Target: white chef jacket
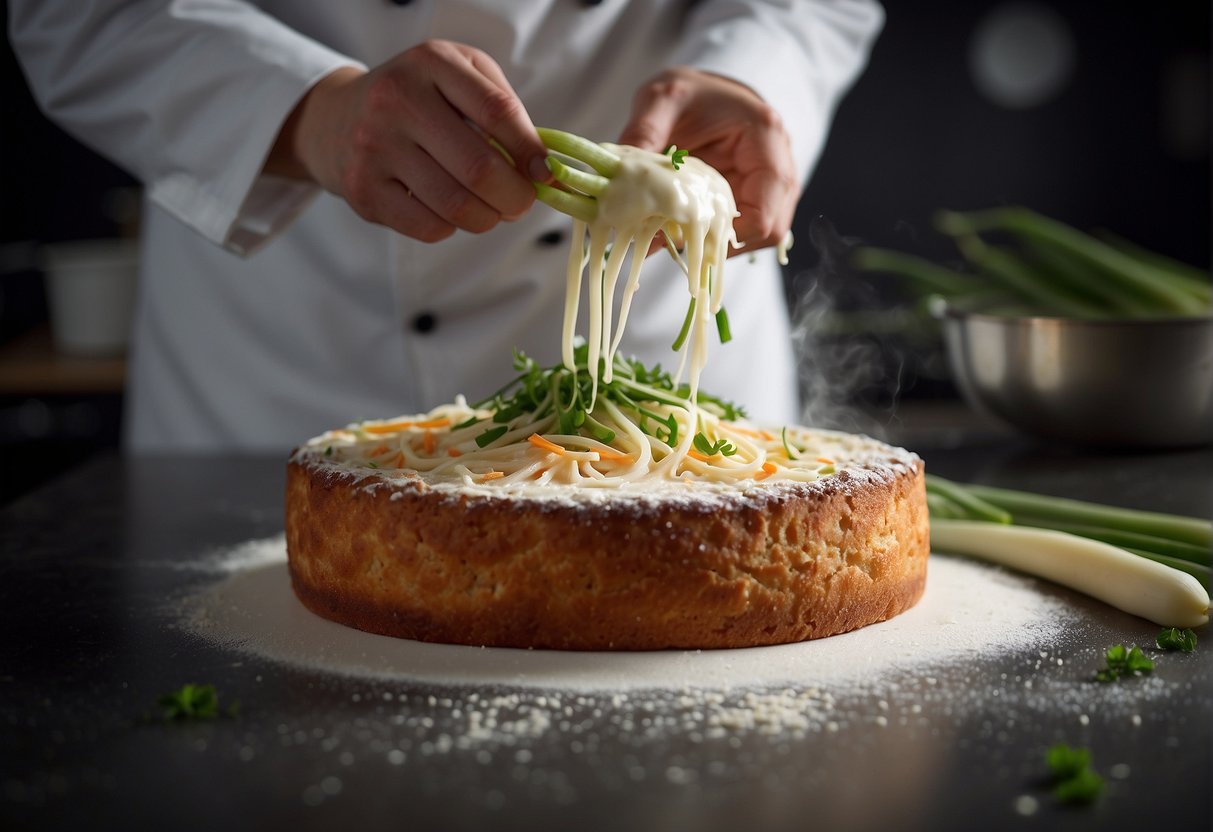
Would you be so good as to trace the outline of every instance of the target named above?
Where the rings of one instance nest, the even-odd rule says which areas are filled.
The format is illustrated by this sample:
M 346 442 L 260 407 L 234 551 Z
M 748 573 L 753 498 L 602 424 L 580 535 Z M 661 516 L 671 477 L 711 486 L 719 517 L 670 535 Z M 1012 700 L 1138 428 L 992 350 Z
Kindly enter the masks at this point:
M 10 37 L 41 107 L 65 128 L 139 177 L 145 186 L 141 284 L 132 348 L 125 440 L 130 451 L 283 451 L 313 435 L 354 420 L 425 411 L 463 392 L 472 400 L 487 396 L 511 376 L 511 351 L 518 347 L 546 365 L 558 361 L 570 220 L 540 204 L 519 220 L 478 235 L 461 232 L 438 244 L 421 243 L 360 219 L 343 201 L 311 185 L 261 174 L 263 162 L 287 113 L 316 81 L 341 66 L 373 66 L 428 38 L 450 39 L 481 48 L 498 62 L 535 123 L 602 140 L 614 139 L 627 121 L 636 87 L 665 67 L 682 64 L 731 77 L 749 86 L 782 114 L 802 181 L 818 157 L 835 103 L 861 69 L 884 14 L 872 1 L 708 0 L 693 5 L 659 0 L 343 0 L 9 0 Z M 753 418 L 778 424 L 798 417 L 789 327 L 775 255 L 767 250 L 728 261 L 725 297 L 734 340 L 712 348 L 702 388 L 743 404 Z M 670 368 L 677 358 L 670 350 L 688 303 L 686 284 L 667 257 L 647 262 L 621 351 Z

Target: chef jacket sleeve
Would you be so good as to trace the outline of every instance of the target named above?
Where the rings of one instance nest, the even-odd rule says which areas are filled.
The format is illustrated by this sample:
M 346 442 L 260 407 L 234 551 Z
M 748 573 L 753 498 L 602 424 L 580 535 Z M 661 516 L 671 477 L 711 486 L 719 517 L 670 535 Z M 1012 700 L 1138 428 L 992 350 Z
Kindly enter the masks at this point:
M 737 80 L 757 92 L 780 116 L 791 137 L 799 180 L 804 182 L 822 150 L 834 107 L 865 66 L 869 49 L 884 22 L 883 8 L 869 0 L 703 0 L 689 10 L 680 46 L 671 64 L 690 66 Z
M 313 185 L 260 174 L 264 161 L 286 116 L 312 84 L 339 67 L 362 65 L 285 26 L 254 7 L 237 0 L 9 0 L 10 39 L 40 107 L 63 128 L 139 177 L 152 201 L 211 240 L 239 253 L 248 253 L 291 221 L 319 190 Z

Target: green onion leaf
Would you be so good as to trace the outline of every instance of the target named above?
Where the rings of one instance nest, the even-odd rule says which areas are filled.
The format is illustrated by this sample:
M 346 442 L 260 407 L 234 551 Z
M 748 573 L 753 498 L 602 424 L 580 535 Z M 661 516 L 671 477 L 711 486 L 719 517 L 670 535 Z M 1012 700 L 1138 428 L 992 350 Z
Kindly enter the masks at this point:
M 726 311 L 723 306 L 718 311 L 715 316 L 720 343 L 725 344 L 732 340 L 731 332 Z
M 475 440 L 479 448 L 484 448 L 505 434 L 509 429 L 509 425 L 503 425 L 498 427 L 489 429 L 477 436 Z
M 670 348 L 676 352 L 681 349 L 689 333 L 693 320 L 696 302 L 693 296 L 689 302 L 688 308 L 683 323 L 676 339 Z

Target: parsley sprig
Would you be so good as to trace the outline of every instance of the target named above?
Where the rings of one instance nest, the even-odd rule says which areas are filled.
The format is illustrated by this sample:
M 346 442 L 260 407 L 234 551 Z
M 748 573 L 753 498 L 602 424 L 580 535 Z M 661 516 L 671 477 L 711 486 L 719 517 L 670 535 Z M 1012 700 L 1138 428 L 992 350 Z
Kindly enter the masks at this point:
M 575 346 L 573 370 L 561 364 L 544 368 L 523 352 L 515 350 L 513 365 L 518 374 L 493 395 L 476 404 L 474 408 L 492 411 L 490 417 L 462 422 L 456 429 L 485 423 L 485 430 L 476 437 L 477 444 L 483 448 L 503 437 L 517 421 L 525 417 L 529 421 L 555 415 L 559 434 L 586 435 L 609 445 L 616 433 L 594 417 L 593 382 L 588 366 L 588 347 L 583 343 Z M 672 376 L 659 365 L 647 367 L 638 360 L 616 356 L 611 382 L 602 382 L 604 364 L 601 358 L 597 395 L 608 399 L 633 418 L 643 432 L 671 445 L 678 442 L 679 428 L 675 415 L 658 413 L 654 404 L 687 409 L 691 405 L 689 384 L 675 385 Z M 699 390 L 696 399 L 699 406 L 724 419 L 735 420 L 745 416 L 741 407 Z
M 671 163 L 675 170 L 679 170 L 684 163 L 689 152 L 685 149 L 678 149 L 677 146 L 672 144 L 663 152 L 666 156 L 670 157 Z
M 719 439 L 715 442 L 710 441 L 704 433 L 698 431 L 693 438 L 693 445 L 699 452 L 706 456 L 713 456 L 718 454 L 724 456 L 731 456 L 737 453 L 737 447 L 724 439 Z
M 1190 654 L 1196 650 L 1197 642 L 1197 637 L 1194 631 L 1189 629 L 1172 628 L 1163 628 L 1156 638 L 1156 646 L 1161 649 L 1171 651 L 1179 651 Z
M 1046 763 L 1053 781 L 1053 794 L 1060 801 L 1066 803 L 1092 803 L 1103 790 L 1103 779 L 1091 766 L 1091 755 L 1089 749 L 1072 747 L 1060 742 L 1047 750 Z
M 239 703 L 233 703 L 221 712 L 218 695 L 214 686 L 209 684 L 186 683 L 178 690 L 163 694 L 157 700 L 163 719 L 169 721 L 211 720 L 221 715 L 235 716 L 239 707 Z
M 1115 681 L 1124 676 L 1139 676 L 1151 673 L 1154 668 L 1154 662 L 1146 656 L 1140 648 L 1136 646 L 1127 649 L 1124 645 L 1116 645 L 1107 649 L 1105 653 L 1106 667 L 1098 671 L 1096 675 L 1096 681 L 1107 683 Z

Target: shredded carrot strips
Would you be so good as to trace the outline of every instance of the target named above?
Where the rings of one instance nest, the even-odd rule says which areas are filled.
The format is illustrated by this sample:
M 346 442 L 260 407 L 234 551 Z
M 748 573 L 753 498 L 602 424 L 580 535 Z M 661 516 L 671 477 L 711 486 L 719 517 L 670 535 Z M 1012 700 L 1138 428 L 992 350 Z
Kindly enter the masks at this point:
M 553 453 L 564 455 L 566 449 L 561 446 L 550 441 L 538 434 L 532 434 L 528 437 L 528 441 L 535 446 Z
M 609 461 L 632 461 L 633 457 L 629 454 L 608 450 L 598 449 L 597 452 L 599 455 L 600 460 Z
M 499 471 L 492 470 L 485 473 L 480 477 L 480 481 L 483 482 L 503 478 L 506 473 Z
M 762 430 L 760 433 L 761 438 L 767 441 L 775 441 L 775 436 L 768 431 Z
M 777 472 L 777 467 L 774 463 L 766 462 L 761 467 L 761 471 L 755 475 L 755 480 L 763 480 Z
M 368 452 L 368 457 L 374 458 L 379 456 L 385 453 L 390 449 L 385 445 L 380 445 Z
M 363 428 L 365 432 L 374 435 L 379 435 L 399 432 L 413 426 L 414 423 L 410 421 L 399 421 L 395 422 L 387 423 L 376 425 L 370 425 Z
M 413 425 L 414 427 L 426 429 L 444 427 L 448 427 L 451 423 L 450 419 L 446 417 L 440 417 L 434 419 L 418 422 Z
M 690 449 L 687 453 L 688 456 L 703 462 L 709 462 L 710 458 L 696 450 Z
M 447 455 L 451 457 L 459 457 L 463 453 L 456 448 L 449 448 L 447 451 Z
M 406 467 L 406 458 L 403 451 L 399 451 L 391 461 L 394 467 L 398 469 Z
M 827 465 L 831 465 L 835 464 L 835 460 L 828 458 L 819 456 L 815 458 L 815 461 Z
M 424 452 L 428 455 L 433 455 L 437 448 L 437 439 L 434 433 L 427 431 L 424 435 L 422 444 Z

